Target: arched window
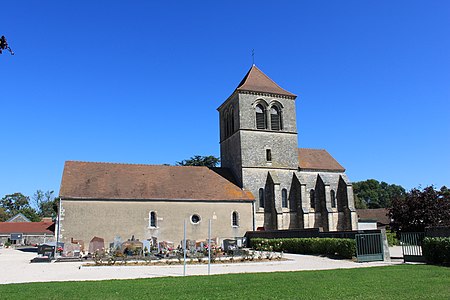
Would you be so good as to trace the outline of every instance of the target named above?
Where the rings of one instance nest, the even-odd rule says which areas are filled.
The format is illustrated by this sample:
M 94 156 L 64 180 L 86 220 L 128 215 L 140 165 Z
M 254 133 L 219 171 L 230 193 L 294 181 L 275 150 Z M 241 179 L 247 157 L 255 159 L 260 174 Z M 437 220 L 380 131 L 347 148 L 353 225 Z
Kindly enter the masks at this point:
M 233 109 L 231 106 L 230 108 L 225 110 L 223 113 L 223 127 L 224 137 L 227 138 L 233 134 L 235 130 L 234 121 L 234 114 Z
M 315 208 L 315 193 L 314 189 L 311 189 L 310 192 L 310 206 L 311 208 Z
M 335 208 L 336 206 L 336 202 L 335 191 L 333 190 L 330 191 L 331 204 L 332 208 Z
M 228 122 L 229 124 L 228 117 L 228 113 L 226 110 L 224 113 L 224 131 L 225 137 L 226 139 L 229 135 L 229 129 Z
M 156 212 L 152 211 L 151 211 L 149 215 L 149 220 L 150 218 L 149 223 L 150 227 L 156 228 L 157 227 Z
M 230 108 L 229 116 L 230 128 L 230 135 L 232 135 L 233 134 L 235 130 L 234 125 L 234 115 L 233 108 Z
M 232 226 L 234 227 L 238 227 L 239 225 L 239 216 L 237 212 L 235 210 L 232 214 Z
M 257 129 L 267 129 L 266 118 L 265 108 L 260 104 L 259 103 L 256 107 L 255 112 L 256 110 L 256 125 Z
M 265 200 L 264 197 L 265 199 L 264 194 L 264 190 L 265 189 L 261 188 L 259 190 L 259 207 L 264 208 L 264 202 Z
M 282 206 L 283 208 L 287 208 L 288 206 L 287 195 L 287 191 L 286 189 L 282 189 Z
M 277 131 L 282 130 L 281 116 L 281 112 L 277 106 L 272 106 L 270 110 L 271 125 L 271 129 Z

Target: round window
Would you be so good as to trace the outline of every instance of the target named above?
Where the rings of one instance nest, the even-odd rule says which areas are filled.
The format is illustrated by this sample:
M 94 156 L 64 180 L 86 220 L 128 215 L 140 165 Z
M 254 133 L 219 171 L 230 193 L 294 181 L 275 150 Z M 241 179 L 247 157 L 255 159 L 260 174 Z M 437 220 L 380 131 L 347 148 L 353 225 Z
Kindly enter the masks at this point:
M 196 214 L 195 214 L 191 216 L 191 222 L 194 224 L 198 224 L 200 221 L 200 216 Z

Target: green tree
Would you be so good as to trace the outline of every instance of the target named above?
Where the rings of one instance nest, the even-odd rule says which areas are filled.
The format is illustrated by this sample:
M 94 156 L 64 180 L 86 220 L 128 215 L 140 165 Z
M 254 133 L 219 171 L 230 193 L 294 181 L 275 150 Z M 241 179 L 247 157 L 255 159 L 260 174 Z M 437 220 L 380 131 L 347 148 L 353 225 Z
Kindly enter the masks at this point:
M 35 194 L 33 196 L 33 201 L 34 205 L 37 209 L 37 212 L 40 217 L 50 217 L 55 218 L 57 213 L 57 209 L 55 209 L 55 202 L 57 202 L 57 200 L 54 196 L 54 191 L 46 191 L 45 193 L 41 190 L 37 190 Z
M 436 190 L 433 186 L 428 186 L 422 190 L 415 188 L 410 191 L 403 197 L 398 197 L 393 199 L 391 208 L 389 209 L 389 213 L 394 222 L 391 225 L 394 230 L 399 231 L 422 231 L 429 226 L 450 226 L 450 193 L 447 187 L 443 186 L 440 190 Z
M 19 212 L 23 214 L 25 216 L 32 222 L 37 222 L 41 221 L 41 218 L 34 208 L 30 207 L 23 207 Z
M 381 183 L 374 179 L 369 179 L 369 180 L 357 182 L 353 183 L 353 187 L 355 196 L 355 205 L 359 208 L 386 208 L 390 206 L 392 199 L 405 196 L 405 189 L 401 186 L 393 184 L 389 184 L 385 182 L 381 182 Z
M 355 203 L 355 208 L 358 209 L 367 209 L 367 206 L 365 201 L 361 199 L 355 194 L 354 196 L 356 197 L 354 197 Z
M 15 193 L 13 194 L 5 195 L 0 201 L 0 205 L 9 218 L 17 214 L 17 213 L 21 213 L 32 221 L 39 221 L 40 218 L 35 209 L 33 209 L 30 205 L 29 197 L 24 195 L 21 193 Z
M 195 155 L 189 159 L 181 161 L 176 163 L 177 166 L 201 166 L 212 167 L 216 167 L 220 161 L 220 159 L 216 157 L 212 156 L 205 156 Z
M 9 219 L 9 216 L 6 212 L 3 207 L 0 207 L 0 222 L 4 222 Z

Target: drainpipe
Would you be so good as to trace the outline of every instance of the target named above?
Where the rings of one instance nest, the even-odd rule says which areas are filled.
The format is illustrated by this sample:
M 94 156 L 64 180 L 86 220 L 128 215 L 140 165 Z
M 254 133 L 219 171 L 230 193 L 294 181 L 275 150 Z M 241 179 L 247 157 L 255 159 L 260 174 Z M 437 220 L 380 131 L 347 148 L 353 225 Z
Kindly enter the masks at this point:
M 252 201 L 252 219 L 253 217 L 252 223 L 253 231 L 257 230 L 256 229 L 256 225 L 255 214 L 256 213 L 255 210 L 255 204 L 256 200 L 254 201 Z

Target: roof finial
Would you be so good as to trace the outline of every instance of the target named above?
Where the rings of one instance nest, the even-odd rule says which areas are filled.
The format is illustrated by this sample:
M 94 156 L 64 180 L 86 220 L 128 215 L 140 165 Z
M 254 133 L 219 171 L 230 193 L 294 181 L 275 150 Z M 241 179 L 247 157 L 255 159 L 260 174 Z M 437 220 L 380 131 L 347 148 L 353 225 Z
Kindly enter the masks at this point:
M 254 49 L 252 49 L 252 62 L 253 66 L 255 66 L 254 57 Z

